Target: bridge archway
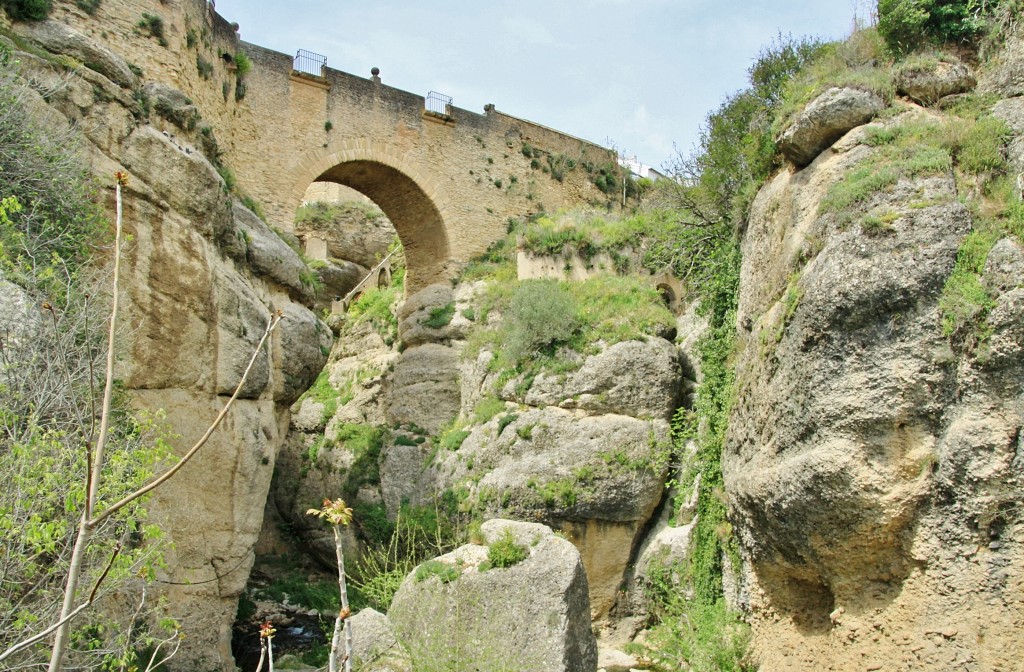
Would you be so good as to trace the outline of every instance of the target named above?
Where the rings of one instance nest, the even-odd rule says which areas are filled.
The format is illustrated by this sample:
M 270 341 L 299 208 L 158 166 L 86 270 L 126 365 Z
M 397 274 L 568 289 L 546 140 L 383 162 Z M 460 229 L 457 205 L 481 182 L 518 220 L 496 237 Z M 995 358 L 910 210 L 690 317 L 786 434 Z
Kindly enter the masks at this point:
M 448 233 L 443 215 L 443 203 L 438 203 L 436 185 L 431 177 L 420 174 L 401 160 L 401 151 L 394 147 L 377 143 L 366 143 L 359 146 L 315 154 L 306 161 L 295 189 L 296 206 L 312 182 L 334 182 L 351 188 L 370 198 L 385 214 L 394 226 L 403 246 L 407 266 L 406 285 L 408 291 L 414 292 L 429 284 L 447 279 L 447 263 L 451 256 Z

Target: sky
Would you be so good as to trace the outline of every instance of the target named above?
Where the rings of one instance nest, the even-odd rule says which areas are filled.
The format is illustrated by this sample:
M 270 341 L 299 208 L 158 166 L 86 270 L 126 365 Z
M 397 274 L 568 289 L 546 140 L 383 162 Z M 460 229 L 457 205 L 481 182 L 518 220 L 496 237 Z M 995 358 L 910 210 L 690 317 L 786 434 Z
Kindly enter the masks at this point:
M 289 54 L 303 48 L 326 56 L 329 67 L 369 78 L 371 67 L 379 67 L 382 83 L 425 96 L 431 90 L 452 96 L 454 105 L 480 114 L 490 102 L 499 110 L 618 150 L 656 168 L 662 168 L 676 151 L 689 154 L 697 143 L 704 119 L 729 95 L 747 86 L 747 71 L 764 47 L 782 35 L 842 38 L 850 34 L 855 15 L 863 19 L 873 4 L 863 0 L 524 0 L 497 3 L 490 0 L 306 0 L 217 0 L 216 10 L 229 21 L 238 22 L 242 40 Z

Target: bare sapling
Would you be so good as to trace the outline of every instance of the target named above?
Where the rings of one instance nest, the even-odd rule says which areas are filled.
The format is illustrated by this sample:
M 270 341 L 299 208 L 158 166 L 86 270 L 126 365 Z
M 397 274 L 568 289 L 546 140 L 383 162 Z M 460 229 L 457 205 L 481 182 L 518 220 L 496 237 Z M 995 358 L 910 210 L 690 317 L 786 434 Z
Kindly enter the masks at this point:
M 351 611 L 348 601 L 341 528 L 348 525 L 352 519 L 352 509 L 347 506 L 343 499 L 325 499 L 320 509 L 310 508 L 306 513 L 326 521 L 332 526 L 334 535 L 338 572 L 340 599 L 340 610 L 335 622 L 329 658 L 329 672 L 339 672 L 338 658 L 343 631 L 345 652 L 341 662 L 343 672 L 352 672 L 353 635 L 350 621 Z
M 98 510 L 97 504 L 101 482 L 104 476 L 105 454 L 110 433 L 111 413 L 114 383 L 115 339 L 119 309 L 121 246 L 123 236 L 122 217 L 122 188 L 127 186 L 128 176 L 119 170 L 115 175 L 116 216 L 112 288 L 112 302 L 109 315 L 104 393 L 99 414 L 99 431 L 94 446 L 86 440 L 85 499 L 71 556 L 60 614 L 55 622 L 40 632 L 11 646 L 0 654 L 0 661 L 54 634 L 54 639 L 48 671 L 59 672 L 62 668 L 65 653 L 68 647 L 71 621 L 95 602 L 101 586 L 116 558 L 116 551 L 84 600 L 79 591 L 86 551 L 98 526 L 109 517 L 163 484 L 177 473 L 205 445 L 221 423 L 243 387 L 264 345 L 283 317 L 281 311 L 272 315 L 234 392 L 209 427 L 193 446 L 167 471 L 113 504 Z

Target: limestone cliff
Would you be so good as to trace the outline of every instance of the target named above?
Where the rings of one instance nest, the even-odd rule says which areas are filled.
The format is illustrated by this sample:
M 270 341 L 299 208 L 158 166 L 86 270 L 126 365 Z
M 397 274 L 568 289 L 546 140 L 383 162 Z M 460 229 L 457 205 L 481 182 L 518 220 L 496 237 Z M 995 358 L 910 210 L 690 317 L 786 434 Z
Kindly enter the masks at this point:
M 285 317 L 220 429 L 190 465 L 156 493 L 150 507 L 153 518 L 168 532 L 167 569 L 157 579 L 187 635 L 178 658 L 184 669 L 233 669 L 229 637 L 238 597 L 247 579 L 277 452 L 288 427 L 288 406 L 307 388 L 322 367 L 332 340 L 328 328 L 302 304 L 310 294 L 301 277 L 307 268 L 299 256 L 232 194 L 214 164 L 200 150 L 201 134 L 183 120 L 199 113 L 181 92 L 166 86 L 145 89 L 167 104 L 159 108 L 186 126 L 180 129 L 149 115 L 142 79 L 124 59 L 99 42 L 63 24 L 51 21 L 12 26 L 18 41 L 0 37 L 31 94 L 29 102 L 41 118 L 80 128 L 84 153 L 100 185 L 111 185 L 116 169 L 129 173 L 123 220 L 131 239 L 125 250 L 126 347 L 117 374 L 139 408 L 164 410 L 177 448 L 186 448 L 198 439 L 232 393 L 272 313 L 280 309 Z M 112 191 L 104 188 L 100 195 L 112 210 Z M 170 112 L 185 110 L 184 118 Z
M 733 598 L 749 610 L 755 633 L 754 657 L 764 669 L 1020 670 L 1024 621 L 1022 536 L 1024 388 L 1024 248 L 1019 237 L 995 231 L 981 259 L 980 282 L 991 302 L 954 327 L 949 316 L 950 279 L 975 231 L 986 229 L 984 206 L 969 209 L 971 178 L 948 168 L 907 175 L 836 208 L 837 191 L 857 182 L 857 173 L 890 165 L 877 134 L 906 132 L 908 128 L 940 128 L 949 121 L 941 112 L 900 101 L 890 118 L 854 128 L 802 168 L 783 169 L 757 194 L 744 235 L 738 322 L 737 395 L 722 463 L 731 516 L 745 563 L 742 588 Z M 1012 98 L 996 105 L 1004 110 L 1020 102 Z M 924 139 L 910 151 L 927 152 Z

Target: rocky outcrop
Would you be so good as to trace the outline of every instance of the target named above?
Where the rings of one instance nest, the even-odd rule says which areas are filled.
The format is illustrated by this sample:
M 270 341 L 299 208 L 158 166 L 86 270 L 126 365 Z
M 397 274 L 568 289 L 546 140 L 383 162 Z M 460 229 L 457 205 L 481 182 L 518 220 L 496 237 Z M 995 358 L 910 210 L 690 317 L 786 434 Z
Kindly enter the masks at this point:
M 397 235 L 393 225 L 379 209 L 370 203 L 346 201 L 334 204 L 315 204 L 310 207 L 324 210 L 318 217 L 315 210 L 313 215 L 296 222 L 294 232 L 303 241 L 314 238 L 324 241 L 328 258 L 352 262 L 366 269 L 374 267 L 384 256 Z
M 945 59 L 905 65 L 895 70 L 895 82 L 898 93 L 905 95 L 923 105 L 932 105 L 946 96 L 968 92 L 974 89 L 977 82 L 969 67 L 957 59 L 950 57 Z
M 1006 98 L 1024 95 L 1024 31 L 1018 25 L 1012 26 L 1008 25 L 1004 27 L 1004 35 L 1005 43 L 993 56 L 991 61 L 979 77 L 978 89 L 979 93 L 994 94 Z
M 680 364 L 678 351 L 669 341 L 657 338 L 646 341 L 624 341 L 611 346 L 596 356 L 587 358 L 579 370 L 565 375 L 543 374 L 536 377 L 523 399 L 526 404 L 537 407 L 554 406 L 569 409 L 580 409 L 589 413 L 625 415 L 640 418 L 657 418 L 668 422 L 679 404 L 680 380 Z M 515 400 L 515 385 L 506 385 L 501 392 L 504 398 Z
M 941 329 L 939 301 L 972 218 L 960 201 L 952 175 L 906 178 L 845 213 L 824 213 L 819 206 L 827 190 L 874 156 L 855 130 L 804 172 L 778 174 L 757 195 L 744 239 L 738 322 L 741 348 L 737 363 L 737 396 L 722 460 L 731 518 L 749 563 L 748 584 L 759 661 L 764 669 L 804 669 L 826 660 L 831 669 L 882 669 L 1011 669 L 1022 652 L 1015 635 L 1024 615 L 1024 606 L 1015 587 L 1022 582 L 1020 518 L 1009 511 L 1024 493 L 1020 479 L 1022 404 L 1020 244 L 1007 238 L 989 253 L 983 280 L 994 301 L 985 327 L 992 335 L 978 339 L 970 326 L 947 338 Z M 890 227 L 880 234 L 859 223 L 874 213 L 885 213 Z
M 435 434 L 458 414 L 461 404 L 458 371 L 458 351 L 454 348 L 434 343 L 426 344 L 404 351 L 396 362 L 390 392 L 390 400 L 387 406 L 387 418 L 390 423 L 415 425 Z
M 280 311 L 284 318 L 268 345 L 256 358 L 252 372 L 220 428 L 182 472 L 154 493 L 149 506 L 151 520 L 162 527 L 170 544 L 165 552 L 166 567 L 159 570 L 161 585 L 187 637 L 174 662 L 182 669 L 231 669 L 230 629 L 252 560 L 276 457 L 288 428 L 288 407 L 312 382 L 326 360 L 331 344 L 330 330 L 296 299 L 306 298 L 296 271 L 302 260 L 233 198 L 215 167 L 192 144 L 197 138 L 178 138 L 149 124 L 131 89 L 142 85 L 125 61 L 91 37 L 53 21 L 16 25 L 17 32 L 47 49 L 82 61 L 76 75 L 68 79 L 51 61 L 21 52 L 14 54 L 25 74 L 47 91 L 46 98 L 27 93 L 32 109 L 45 110 L 66 127 L 73 121 L 84 133 L 83 151 L 101 185 L 111 185 L 115 169 L 128 172 L 129 182 L 124 194 L 124 223 L 131 240 L 124 250 L 125 352 L 117 374 L 137 407 L 162 414 L 174 435 L 167 440 L 182 452 L 204 433 L 237 385 L 273 313 Z M 152 84 L 146 90 L 180 112 L 188 106 L 181 93 L 168 86 Z M 239 254 L 224 240 L 245 241 L 246 252 Z M 112 194 L 102 192 L 103 203 L 113 208 Z
M 489 545 L 510 539 L 526 557 L 506 568 L 489 559 L 488 546 L 469 544 L 416 569 L 402 584 L 388 613 L 400 641 L 406 646 L 414 660 L 430 660 L 432 665 L 468 665 L 476 669 L 503 669 L 513 660 L 517 670 L 543 672 L 584 672 L 597 670 L 597 648 L 590 624 L 587 579 L 578 553 L 571 543 L 554 535 L 550 529 L 542 525 L 490 519 L 480 530 Z
M 139 79 L 131 70 L 126 60 L 95 40 L 56 20 L 47 20 L 38 22 L 30 22 L 19 25 L 19 31 L 51 53 L 69 56 L 83 63 L 86 67 L 103 75 L 116 84 L 127 89 L 131 89 L 139 85 Z
M 877 94 L 857 89 L 832 87 L 811 101 L 797 117 L 781 134 L 777 140 L 778 147 L 787 160 L 799 167 L 807 166 L 823 151 L 850 130 L 867 122 L 887 106 Z

